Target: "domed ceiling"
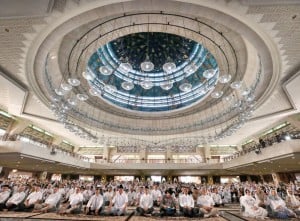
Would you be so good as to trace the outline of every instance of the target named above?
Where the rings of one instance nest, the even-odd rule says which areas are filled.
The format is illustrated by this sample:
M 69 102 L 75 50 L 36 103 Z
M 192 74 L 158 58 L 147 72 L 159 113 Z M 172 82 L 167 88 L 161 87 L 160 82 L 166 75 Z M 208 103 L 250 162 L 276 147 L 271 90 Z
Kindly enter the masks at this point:
M 108 43 L 98 49 L 89 59 L 85 75 L 91 88 L 103 98 L 111 103 L 123 108 L 139 111 L 150 112 L 168 111 L 188 106 L 204 98 L 211 90 L 216 85 L 219 73 L 217 62 L 210 52 L 200 44 L 192 40 L 176 35 L 166 33 L 154 32 L 149 33 L 143 32 L 124 36 Z M 153 70 L 147 69 L 143 70 L 143 64 L 152 65 Z
M 270 65 L 264 64 L 270 55 L 266 45 L 268 41 L 261 41 L 261 36 L 246 25 L 240 23 L 234 18 L 208 7 L 196 6 L 193 16 L 186 4 L 175 1 L 167 1 L 166 8 L 172 7 L 175 12 L 163 12 L 155 4 L 149 3 L 149 9 L 142 9 L 134 5 L 139 1 L 122 2 L 121 7 L 105 6 L 93 7 L 73 16 L 46 30 L 30 52 L 28 63 L 28 78 L 35 93 L 43 103 L 50 107 L 56 118 L 68 130 L 80 137 L 100 143 L 103 139 L 115 145 L 126 140 L 127 144 L 159 145 L 184 144 L 184 140 L 187 136 L 189 144 L 210 143 L 231 135 L 250 119 L 255 108 L 265 95 L 266 87 L 275 85 L 272 75 L 263 75 L 263 66 L 270 67 L 266 71 L 271 71 Z M 252 38 L 259 42 L 260 47 L 255 47 L 240 33 L 251 33 Z M 240 29 L 233 30 L 227 21 L 236 21 Z M 124 5 L 127 13 L 119 13 Z M 216 22 L 214 16 L 225 17 Z M 159 1 L 163 6 L 166 1 Z M 203 17 L 198 16 L 201 10 Z M 264 49 L 264 54 L 258 51 Z M 183 9 L 179 13 L 178 8 Z

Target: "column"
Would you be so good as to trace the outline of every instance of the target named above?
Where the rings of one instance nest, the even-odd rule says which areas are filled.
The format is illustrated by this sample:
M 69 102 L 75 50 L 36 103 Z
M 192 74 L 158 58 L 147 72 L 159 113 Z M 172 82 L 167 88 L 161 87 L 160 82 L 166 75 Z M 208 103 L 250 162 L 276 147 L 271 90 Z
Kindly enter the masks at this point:
M 7 129 L 8 136 L 11 137 L 15 135 L 19 134 L 25 130 L 31 123 L 30 122 L 26 120 L 18 121 L 17 120 L 13 122 Z
M 146 163 L 147 161 L 147 148 L 143 146 L 142 145 L 140 152 L 139 153 L 140 159 L 142 163 Z
M 206 144 L 204 147 L 204 152 L 205 162 L 208 163 L 209 163 L 209 162 L 211 158 L 210 146 Z
M 166 150 L 166 161 L 167 163 L 171 163 L 172 161 L 172 155 L 171 148 L 167 147 Z

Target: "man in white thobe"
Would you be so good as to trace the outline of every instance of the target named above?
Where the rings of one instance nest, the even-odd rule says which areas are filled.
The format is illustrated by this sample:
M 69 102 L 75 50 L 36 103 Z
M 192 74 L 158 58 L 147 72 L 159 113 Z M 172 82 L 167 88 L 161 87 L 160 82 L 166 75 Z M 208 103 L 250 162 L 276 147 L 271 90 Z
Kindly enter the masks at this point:
M 145 186 L 145 193 L 141 196 L 140 200 L 139 205 L 137 208 L 137 213 L 138 211 L 139 215 L 151 216 L 151 213 L 154 211 L 153 206 L 153 200 L 152 196 L 149 191 L 149 187 L 147 186 Z
M 87 204 L 85 213 L 88 215 L 94 214 L 95 215 L 100 215 L 101 212 L 104 211 L 104 202 L 103 197 L 100 193 L 100 189 L 101 188 L 97 187 L 94 195 L 92 195 Z
M 128 200 L 127 194 L 123 191 L 123 187 L 121 184 L 118 189 L 118 190 L 113 198 L 109 207 L 111 214 L 112 215 L 118 216 L 125 215 L 127 206 Z M 112 207 L 113 205 L 113 209 Z

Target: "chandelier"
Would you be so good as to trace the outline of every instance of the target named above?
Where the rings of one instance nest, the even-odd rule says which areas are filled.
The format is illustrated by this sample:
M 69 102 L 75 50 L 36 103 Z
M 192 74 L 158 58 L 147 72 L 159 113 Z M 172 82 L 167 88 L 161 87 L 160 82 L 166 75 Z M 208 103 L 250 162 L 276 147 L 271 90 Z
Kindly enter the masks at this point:
M 85 108 L 85 104 L 100 99 L 126 110 L 142 112 L 146 113 L 171 111 L 192 106 L 208 98 L 211 104 L 220 104 L 212 111 L 214 117 L 204 117 L 200 120 L 196 119 L 189 127 L 194 129 L 203 128 L 207 125 L 216 125 L 220 122 L 224 122 L 220 128 L 215 127 L 215 132 L 205 137 L 200 136 L 191 140 L 209 143 L 230 136 L 251 118 L 255 105 L 255 90 L 259 81 L 261 70 L 256 73 L 257 79 L 251 85 L 247 85 L 238 74 L 233 71 L 238 69 L 228 65 L 227 71 L 224 67 L 228 64 L 217 63 L 213 55 L 200 43 L 187 38 L 168 33 L 152 32 L 141 32 L 125 35 L 105 44 L 93 48 L 94 52 L 87 57 L 77 57 L 78 61 L 75 71 L 65 70 L 67 74 L 63 76 L 59 84 L 54 85 L 49 77 L 49 87 L 53 90 L 51 108 L 59 121 L 64 124 L 65 128 L 79 136 L 92 141 L 96 143 L 100 141 L 98 132 L 93 129 L 86 129 L 85 124 L 90 122 L 91 128 L 103 128 L 102 125 L 111 126 L 103 120 L 99 122 L 95 117 L 94 110 Z M 141 129 L 137 128 L 136 131 L 147 131 L 158 134 L 165 131 L 159 128 L 153 128 Z M 186 130 L 186 125 L 170 127 L 170 131 L 177 133 Z M 74 47 L 78 52 L 81 48 L 87 48 L 88 43 L 78 43 Z M 144 141 L 150 145 L 157 145 L 168 144 L 168 141 L 151 143 Z M 121 130 L 130 130 L 130 126 L 117 126 Z M 179 146 L 182 140 L 169 140 Z M 117 139 L 111 139 L 116 143 L 121 142 Z M 84 85 L 85 89 L 78 89 Z M 226 118 L 231 119 L 226 122 Z M 46 64 L 46 73 L 48 72 Z

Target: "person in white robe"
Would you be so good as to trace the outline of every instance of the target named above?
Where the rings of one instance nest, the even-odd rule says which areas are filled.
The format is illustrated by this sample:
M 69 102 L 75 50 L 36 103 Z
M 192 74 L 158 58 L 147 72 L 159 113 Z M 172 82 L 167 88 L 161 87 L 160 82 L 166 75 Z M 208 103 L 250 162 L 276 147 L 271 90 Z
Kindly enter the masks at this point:
M 8 199 L 9 199 L 11 192 L 10 187 L 9 189 L 9 185 L 2 185 L 0 195 L 0 211 L 1 211 L 6 207 L 5 204 Z
M 26 196 L 25 190 L 25 186 L 23 185 L 21 185 L 18 189 L 18 191 L 11 196 L 7 201 L 6 204 L 6 208 L 9 210 L 17 210 L 19 207 L 21 203 L 22 203 Z
M 272 215 L 277 218 L 284 218 L 282 219 L 289 218 L 287 217 L 293 218 L 297 217 L 296 213 L 291 210 L 287 208 L 285 201 L 279 197 L 275 189 L 272 189 L 270 194 L 269 197 L 270 206 L 272 211 Z
M 245 195 L 240 197 L 240 204 L 242 208 L 242 216 L 247 217 L 258 219 L 264 219 L 266 218 L 268 214 L 267 210 L 259 206 L 257 201 L 256 200 L 251 194 L 250 190 L 246 189 L 245 191 Z
M 141 196 L 140 200 L 139 205 L 136 210 L 137 210 L 138 214 L 143 216 L 144 215 L 146 216 L 151 215 L 154 210 L 153 205 L 153 198 L 149 191 L 149 187 L 147 186 L 145 186 L 145 193 Z
M 104 201 L 103 197 L 100 193 L 100 189 L 98 186 L 95 191 L 95 194 L 91 196 L 89 200 L 85 209 L 85 213 L 88 215 L 94 214 L 95 215 L 100 215 L 100 213 L 104 211 Z
M 57 209 L 56 207 L 58 204 L 61 198 L 61 195 L 58 190 L 59 190 L 57 186 L 54 186 L 53 189 L 52 193 L 45 199 L 44 203 L 37 203 L 34 205 L 34 209 L 33 212 L 40 212 L 44 213 L 51 212 L 55 211 Z
M 109 210 L 111 215 L 118 216 L 125 215 L 127 207 L 128 202 L 128 198 L 126 193 L 124 192 L 123 187 L 121 184 L 118 188 L 118 190 L 114 196 L 109 206 Z

